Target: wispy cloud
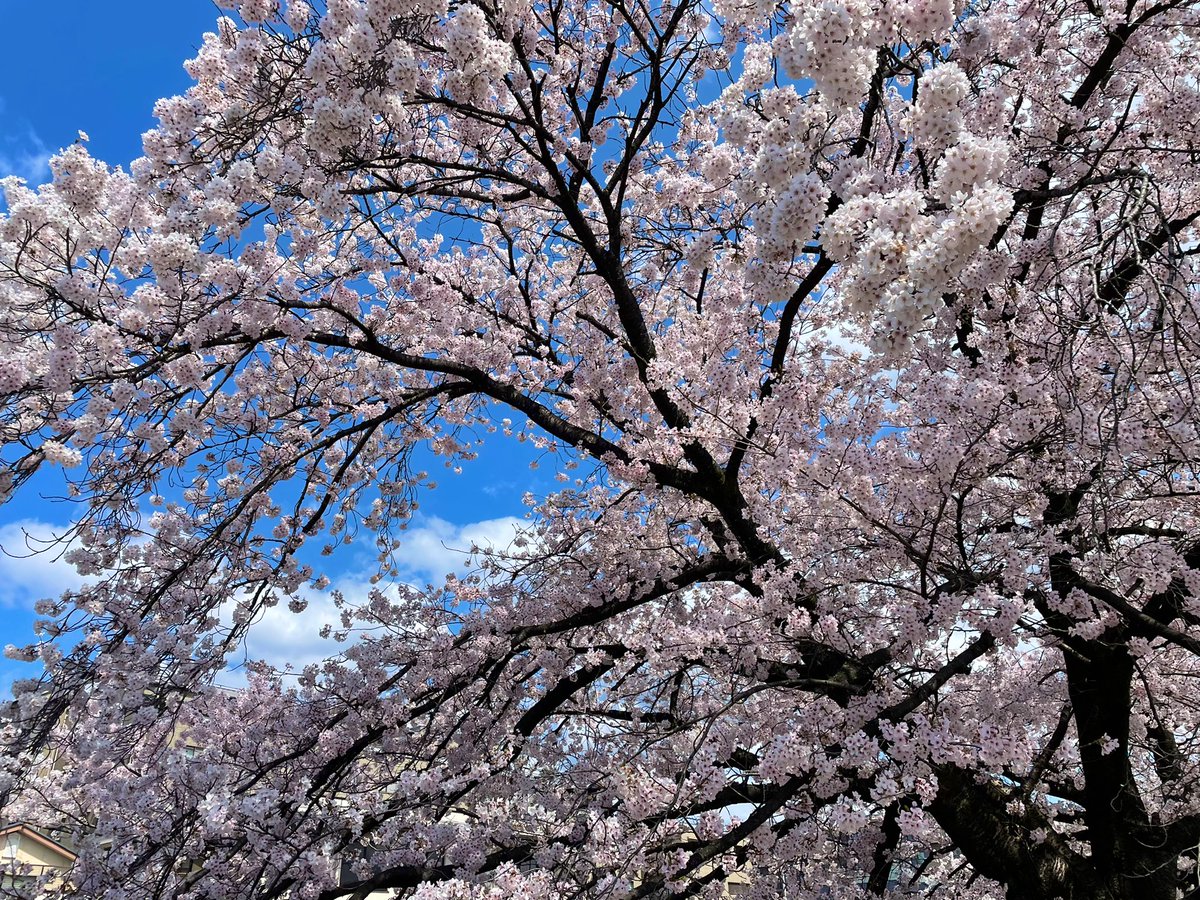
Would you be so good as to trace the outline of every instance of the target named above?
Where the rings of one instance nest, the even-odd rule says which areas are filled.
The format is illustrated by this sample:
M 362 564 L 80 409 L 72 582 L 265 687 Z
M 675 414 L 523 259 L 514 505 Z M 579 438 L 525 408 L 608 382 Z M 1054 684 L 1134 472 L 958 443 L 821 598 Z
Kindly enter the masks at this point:
M 58 598 L 64 591 L 79 587 L 84 581 L 72 566 L 62 558 L 65 548 L 54 543 L 57 536 L 67 531 L 67 526 L 53 524 L 32 519 L 24 519 L 0 525 L 0 607 L 30 609 L 37 600 L 45 598 Z
M 396 586 L 371 585 L 367 564 L 362 571 L 347 571 L 333 580 L 328 591 L 305 591 L 306 609 L 296 614 L 283 604 L 267 609 L 251 627 L 242 648 L 245 658 L 262 661 L 276 668 L 297 671 L 312 663 L 317 663 L 341 652 L 344 646 L 321 636 L 326 625 L 341 628 L 341 611 L 334 602 L 333 591 L 340 593 L 349 607 L 367 603 L 373 590 L 378 589 L 389 595 Z M 528 528 L 528 523 L 517 517 L 502 517 L 457 525 L 437 517 L 426 517 L 401 534 L 395 557 L 399 580 L 419 588 L 427 584 L 439 584 L 449 572 L 459 574 L 472 558 L 472 549 L 503 550 L 510 547 L 519 533 Z M 235 672 L 221 679 L 232 687 L 241 683 L 243 673 Z M 230 660 L 235 666 L 241 660 Z
M 49 161 L 53 153 L 28 122 L 17 120 L 9 116 L 5 102 L 0 97 L 0 177 L 16 176 L 25 179 L 28 184 L 36 186 L 47 181 L 50 176 Z
M 518 533 L 528 528 L 528 523 L 516 517 L 509 516 L 458 525 L 436 517 L 427 517 L 400 535 L 400 545 L 395 554 L 401 575 L 405 580 L 438 583 L 449 573 L 461 574 L 463 567 L 470 562 L 472 548 L 503 550 L 511 544 Z
M 333 591 L 339 592 L 350 606 L 367 602 L 373 589 L 367 565 L 361 570 L 347 570 L 333 580 L 328 591 L 305 590 L 306 609 L 294 614 L 284 603 L 264 611 L 252 626 L 237 657 L 229 661 L 235 668 L 245 659 L 261 660 L 276 668 L 296 671 L 340 652 L 344 646 L 321 636 L 326 625 L 341 628 L 341 613 L 333 598 Z M 62 556 L 63 547 L 52 543 L 68 527 L 29 518 L 0 524 L 0 608 L 30 612 L 37 599 L 58 597 L 65 591 L 78 588 L 86 582 Z M 472 548 L 505 550 L 529 524 L 517 517 L 504 517 L 459 524 L 428 516 L 403 533 L 395 556 L 400 580 L 419 588 L 429 583 L 439 584 L 448 573 L 460 573 L 470 561 Z M 220 680 L 233 686 L 241 685 L 245 675 L 234 670 Z M 12 643 L 25 643 L 24 636 L 14 634 Z M 380 583 L 377 587 L 387 593 L 396 589 Z

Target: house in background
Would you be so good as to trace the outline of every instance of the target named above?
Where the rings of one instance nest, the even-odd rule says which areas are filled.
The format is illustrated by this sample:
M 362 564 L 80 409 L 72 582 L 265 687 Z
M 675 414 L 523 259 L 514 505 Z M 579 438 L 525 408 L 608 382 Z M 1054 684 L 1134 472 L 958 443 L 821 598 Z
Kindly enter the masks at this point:
M 0 890 L 32 887 L 45 876 L 68 871 L 77 856 L 70 849 L 26 824 L 18 823 L 0 827 Z

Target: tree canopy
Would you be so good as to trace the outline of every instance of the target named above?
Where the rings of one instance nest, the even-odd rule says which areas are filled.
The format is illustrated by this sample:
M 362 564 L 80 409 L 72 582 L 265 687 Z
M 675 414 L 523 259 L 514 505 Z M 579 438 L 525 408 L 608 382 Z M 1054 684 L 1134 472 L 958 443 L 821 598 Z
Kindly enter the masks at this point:
M 736 871 L 755 897 L 856 898 L 909 889 L 934 897 L 1171 899 L 1200 892 L 1200 574 L 1197 233 L 1200 210 L 1200 10 L 1192 0 L 783 0 L 327 0 L 241 0 L 186 65 L 195 87 L 163 102 L 128 173 L 91 158 L 82 139 L 52 159 L 53 181 L 35 190 L 10 178 L 0 228 L 0 496 L 15 497 L 56 465 L 75 504 L 64 551 L 88 583 L 43 605 L 42 639 L 9 655 L 42 662 L 43 677 L 19 685 L 0 756 L 4 816 L 61 828 L 81 854 L 59 892 L 104 898 L 341 898 L 387 888 L 422 899 L 716 897 Z M 418 447 L 470 466 L 480 441 L 530 440 L 556 468 L 563 489 L 530 500 L 529 529 L 442 584 L 419 589 L 394 577 L 396 538 L 429 480 L 412 461 Z M 235 693 L 212 686 L 258 615 L 275 603 L 302 609 L 351 543 L 379 551 L 376 591 L 343 601 L 327 661 L 288 679 L 264 665 Z

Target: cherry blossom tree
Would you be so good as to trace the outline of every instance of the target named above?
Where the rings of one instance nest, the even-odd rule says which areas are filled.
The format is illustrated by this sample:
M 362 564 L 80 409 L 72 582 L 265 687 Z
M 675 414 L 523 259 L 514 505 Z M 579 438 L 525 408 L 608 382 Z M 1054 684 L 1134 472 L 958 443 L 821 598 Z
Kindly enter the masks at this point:
M 125 172 L 91 158 L 82 139 L 52 160 L 53 182 L 34 190 L 10 178 L 0 232 L 0 493 L 10 498 L 56 470 L 75 506 L 66 552 L 86 586 L 42 603 L 42 638 L 8 654 L 42 663 L 41 680 L 22 684 L 3 732 L 3 815 L 61 828 L 81 853 L 59 892 L 101 898 L 343 898 L 389 888 L 415 898 L 720 896 L 727 876 L 741 872 L 753 896 L 854 898 L 903 891 L 968 898 L 1194 898 L 1200 833 L 1199 235 L 1200 10 L 1192 0 L 787 0 L 327 0 L 241 0 L 187 65 L 195 87 L 160 103 L 141 158 Z M 441 584 L 418 590 L 396 578 L 398 535 L 431 479 L 414 462 L 423 447 L 455 466 L 508 439 L 530 442 L 556 470 L 562 490 L 528 500 L 528 529 Z M 289 679 L 262 664 L 238 693 L 212 686 L 258 616 L 275 603 L 302 609 L 364 540 L 379 552 L 376 590 L 340 600 L 328 661 Z

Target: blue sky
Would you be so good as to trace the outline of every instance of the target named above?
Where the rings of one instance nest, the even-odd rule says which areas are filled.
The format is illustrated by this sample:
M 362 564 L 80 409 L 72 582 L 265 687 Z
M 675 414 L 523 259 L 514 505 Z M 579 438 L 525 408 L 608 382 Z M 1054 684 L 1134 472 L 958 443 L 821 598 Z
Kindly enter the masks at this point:
M 219 12 L 210 0 L 119 0 L 113 3 L 66 0 L 39 3 L 34 0 L 2 0 L 7 41 L 0 55 L 0 171 L 45 180 L 47 154 L 72 142 L 81 128 L 90 135 L 93 155 L 123 166 L 140 153 L 140 135 L 153 126 L 152 105 L 158 98 L 184 91 L 189 83 L 181 63 L 194 54 L 204 32 L 212 29 Z
M 221 12 L 208 0 L 123 0 L 103 5 L 92 0 L 0 0 L 7 40 L 0 56 L 0 177 L 16 174 L 36 184 L 48 179 L 48 155 L 75 140 L 80 129 L 90 135 L 89 152 L 111 164 L 125 166 L 140 154 L 141 134 L 155 125 L 151 111 L 155 100 L 185 91 L 190 82 L 181 64 L 192 55 Z M 461 565 L 463 555 L 452 551 L 474 542 L 504 542 L 526 510 L 520 501 L 524 492 L 544 493 L 554 486 L 552 465 L 532 472 L 527 449 L 508 442 L 485 446 L 480 459 L 456 476 L 434 459 L 422 462 L 439 481 L 439 489 L 421 497 L 421 509 L 404 542 L 404 578 L 423 583 Z M 45 480 L 0 509 L 0 546 L 10 555 L 0 554 L 0 645 L 31 640 L 34 600 L 59 593 L 79 581 L 71 568 L 47 555 L 28 557 L 23 534 L 45 535 L 70 521 L 72 508 L 50 498 L 58 492 L 52 480 Z M 317 599 L 303 617 L 275 609 L 251 633 L 250 652 L 278 662 L 304 663 L 321 651 L 315 634 L 329 614 L 329 605 Z M 371 571 L 371 548 L 351 548 L 341 558 L 335 584 L 348 592 L 364 591 Z M 13 679 L 33 674 L 27 666 L 0 659 L 0 693 Z

